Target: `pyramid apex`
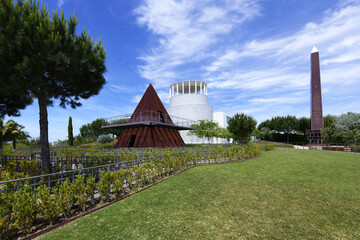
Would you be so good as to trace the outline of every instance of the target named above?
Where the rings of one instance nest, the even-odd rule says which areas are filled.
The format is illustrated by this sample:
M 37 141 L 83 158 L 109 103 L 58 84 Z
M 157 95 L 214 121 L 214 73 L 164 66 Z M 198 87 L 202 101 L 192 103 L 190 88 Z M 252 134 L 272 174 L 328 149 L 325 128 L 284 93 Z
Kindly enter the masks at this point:
M 319 52 L 317 48 L 314 46 L 311 53 L 314 53 Z

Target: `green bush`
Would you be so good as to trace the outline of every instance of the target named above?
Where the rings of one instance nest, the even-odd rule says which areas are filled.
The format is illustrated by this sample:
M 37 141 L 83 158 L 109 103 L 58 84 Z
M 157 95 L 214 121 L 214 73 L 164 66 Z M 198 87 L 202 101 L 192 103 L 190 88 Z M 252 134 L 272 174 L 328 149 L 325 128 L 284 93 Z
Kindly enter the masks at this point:
M 10 215 L 11 209 L 11 205 L 9 200 L 7 199 L 6 198 L 4 194 L 0 194 L 0 239 L 9 239 L 11 238 L 13 234 L 11 214 Z
M 128 168 L 130 169 L 126 169 L 125 172 L 125 176 L 127 184 L 129 188 L 129 189 L 133 189 L 133 182 L 135 179 L 134 175 L 133 174 L 134 169 L 132 168 Z
M 39 200 L 38 203 L 37 201 L 39 213 L 43 215 L 45 219 L 49 221 L 50 225 L 52 225 L 54 220 L 60 214 L 62 209 L 61 210 L 60 196 L 57 194 L 51 194 L 50 190 L 48 189 L 47 185 L 42 185 L 37 188 L 37 196 Z
M 100 194 L 101 200 L 104 201 L 108 201 L 109 197 L 111 182 L 112 184 L 111 174 L 110 172 L 102 171 L 100 173 L 100 179 L 97 185 L 97 188 Z
M 270 151 L 274 149 L 275 147 L 275 145 L 273 144 L 267 144 L 263 146 L 263 150 L 266 151 Z
M 57 182 L 56 186 L 54 189 L 54 194 L 56 194 L 58 196 L 61 213 L 63 213 L 64 217 L 67 218 L 71 208 L 73 206 L 74 202 L 74 198 L 72 186 L 71 187 L 69 179 L 64 180 L 66 181 L 61 182 Z
M 16 226 L 28 232 L 31 231 L 32 224 L 37 212 L 37 205 L 35 200 L 34 199 L 33 189 L 30 187 L 26 185 L 23 189 L 22 187 L 19 192 L 15 194 L 14 195 L 13 199 L 11 200 L 12 204 L 12 208 L 14 216 L 15 222 L 15 226 Z
M 111 172 L 113 181 L 112 187 L 112 191 L 115 192 L 116 196 L 119 196 L 123 190 L 124 181 L 125 179 L 124 170 L 122 169 L 119 170 Z
M 112 138 L 110 134 L 102 134 L 104 135 L 100 135 L 98 138 L 98 142 L 101 144 L 105 144 L 106 143 L 112 142 L 113 139 Z
M 89 200 L 90 197 L 90 201 L 92 205 L 94 202 L 94 194 L 96 187 L 96 182 L 95 178 L 90 176 L 86 180 L 86 194 Z
M 84 177 L 81 175 L 77 175 L 74 182 L 72 186 L 73 188 L 73 192 L 75 196 L 76 202 L 82 210 L 83 211 L 87 210 L 86 209 L 86 203 L 87 199 L 85 182 L 84 181 Z

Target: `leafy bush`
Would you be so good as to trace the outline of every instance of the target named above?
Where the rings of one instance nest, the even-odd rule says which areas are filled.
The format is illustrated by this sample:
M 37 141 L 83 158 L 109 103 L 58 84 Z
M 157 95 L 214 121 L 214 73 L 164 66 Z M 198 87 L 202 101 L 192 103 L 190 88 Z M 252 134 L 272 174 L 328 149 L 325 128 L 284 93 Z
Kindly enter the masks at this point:
M 52 225 L 54 220 L 61 212 L 61 205 L 59 195 L 55 194 L 52 194 L 46 185 L 42 185 L 37 188 L 37 194 L 39 201 L 37 202 L 38 206 L 39 213 L 43 215 L 45 219 L 49 221 L 50 225 Z
M 0 194 L 0 239 L 10 239 L 12 235 L 12 231 L 11 226 L 12 225 L 11 216 L 10 211 L 11 213 L 11 205 L 9 200 L 7 199 L 6 198 L 4 194 Z
M 94 194 L 96 187 L 96 180 L 95 178 L 91 176 L 86 179 L 86 193 L 88 200 L 90 197 L 91 204 L 95 203 L 94 202 Z
M 84 181 L 84 177 L 81 175 L 77 175 L 73 184 L 73 192 L 75 196 L 76 202 L 80 207 L 83 210 L 81 211 L 85 211 L 86 209 L 86 203 L 87 199 L 85 182 Z
M 98 138 L 98 142 L 101 144 L 103 144 L 111 142 L 113 140 L 110 134 L 102 134 L 104 135 L 100 135 Z
M 124 171 L 123 169 L 119 169 L 121 170 L 111 172 L 112 177 L 113 181 L 112 190 L 115 192 L 116 196 L 119 196 L 123 190 L 124 181 L 125 179 Z
M 126 169 L 125 172 L 125 176 L 127 184 L 130 189 L 133 189 L 133 182 L 135 179 L 134 175 L 133 174 L 134 169 L 132 168 L 128 168 L 130 169 Z
M 274 144 L 267 144 L 263 146 L 263 150 L 268 151 L 272 150 L 276 147 L 275 146 Z
M 111 174 L 110 172 L 102 171 L 100 173 L 100 179 L 98 183 L 97 188 L 100 194 L 102 201 L 107 201 L 109 196 L 111 183 L 112 183 Z
M 14 216 L 15 222 L 15 226 L 20 227 L 20 229 L 23 229 L 28 232 L 31 231 L 31 227 L 33 223 L 34 218 L 36 217 L 37 209 L 37 205 L 35 199 L 34 201 L 34 196 L 32 188 L 26 185 L 23 189 L 22 187 L 19 192 L 15 194 L 12 200 L 12 208 Z
M 74 203 L 74 199 L 73 194 L 72 187 L 70 184 L 69 179 L 64 180 L 66 181 L 61 182 L 57 182 L 56 186 L 54 189 L 54 194 L 56 194 L 58 196 L 59 200 L 59 204 L 61 212 L 65 217 L 66 219 L 67 217 L 71 207 L 72 207 Z

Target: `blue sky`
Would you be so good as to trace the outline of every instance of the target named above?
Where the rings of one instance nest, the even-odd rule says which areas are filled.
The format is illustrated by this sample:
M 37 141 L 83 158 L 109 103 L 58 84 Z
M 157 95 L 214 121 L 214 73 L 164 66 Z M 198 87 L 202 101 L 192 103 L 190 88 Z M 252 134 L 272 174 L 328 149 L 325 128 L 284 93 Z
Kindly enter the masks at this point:
M 98 118 L 130 113 L 134 110 L 148 84 L 152 83 L 167 108 L 169 99 L 168 88 L 174 82 L 186 80 L 200 80 L 208 83 L 208 103 L 213 105 L 214 111 L 224 111 L 228 113 L 244 112 L 253 116 L 259 123 L 274 116 L 295 115 L 299 117 L 310 116 L 310 53 L 314 45 L 319 49 L 324 113 L 337 115 L 351 111 L 360 113 L 360 0 L 323 1 L 303 0 L 229 0 L 219 1 L 201 0 L 197 1 L 153 0 L 107 0 L 103 1 L 87 0 L 61 0 L 55 1 L 45 0 L 50 10 L 63 9 L 66 15 L 71 11 L 79 18 L 78 33 L 85 28 L 94 39 L 101 38 L 107 54 L 106 64 L 107 68 L 106 78 L 107 83 L 98 95 L 82 102 L 83 106 L 74 110 L 70 108 L 64 109 L 56 105 L 49 107 L 49 140 L 66 139 L 69 115 L 73 118 L 74 133 L 78 134 L 80 126 Z M 21 112 L 22 116 L 12 119 L 24 125 L 32 137 L 39 137 L 38 106 L 36 102 Z

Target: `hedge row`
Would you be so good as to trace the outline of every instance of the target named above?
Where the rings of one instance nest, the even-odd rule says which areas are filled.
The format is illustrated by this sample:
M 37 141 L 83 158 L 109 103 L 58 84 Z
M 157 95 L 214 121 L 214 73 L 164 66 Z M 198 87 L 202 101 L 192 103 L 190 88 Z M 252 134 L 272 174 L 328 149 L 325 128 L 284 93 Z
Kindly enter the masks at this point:
M 262 150 L 269 150 L 275 147 L 272 145 L 265 145 L 261 147 L 252 143 L 250 146 L 235 146 L 227 148 L 220 148 L 205 156 L 199 149 L 190 153 L 184 153 L 176 155 L 168 155 L 137 167 L 107 172 L 100 172 L 99 176 L 93 177 L 85 177 L 79 174 L 72 183 L 67 179 L 61 182 L 57 182 L 55 186 L 50 190 L 46 184 L 37 187 L 34 195 L 34 189 L 28 186 L 21 188 L 19 192 L 6 192 L 0 195 L 0 239 L 5 239 L 31 232 L 34 225 L 35 219 L 37 224 L 41 223 L 52 224 L 60 218 L 67 218 L 72 214 L 70 210 L 74 207 L 86 212 L 86 208 L 94 207 L 95 201 L 94 197 L 99 195 L 101 202 L 106 202 L 121 198 L 123 193 L 146 186 L 166 177 L 178 171 L 201 164 L 217 163 L 237 161 L 253 158 L 259 156 Z

